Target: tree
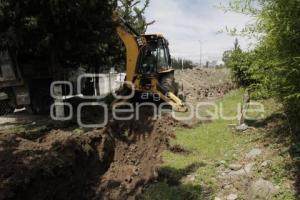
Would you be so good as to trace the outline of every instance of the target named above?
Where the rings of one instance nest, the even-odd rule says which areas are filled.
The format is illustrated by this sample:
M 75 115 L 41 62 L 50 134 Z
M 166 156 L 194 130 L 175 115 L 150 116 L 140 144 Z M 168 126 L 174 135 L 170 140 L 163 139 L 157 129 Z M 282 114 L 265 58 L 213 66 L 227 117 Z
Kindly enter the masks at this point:
M 228 51 L 224 51 L 222 60 L 225 64 L 226 65 L 227 65 L 230 58 L 233 52 L 232 50 L 226 50 Z
M 139 0 L 119 0 L 120 7 L 119 11 L 121 12 L 121 16 L 127 21 L 131 24 L 132 24 L 135 29 L 140 33 L 145 33 L 149 25 L 150 25 L 156 22 L 155 21 L 147 22 L 144 14 L 150 3 L 150 0 L 146 0 L 143 2 L 142 2 Z
M 175 69 L 191 69 L 195 67 L 197 66 L 190 60 L 178 58 L 176 59 L 177 58 L 172 58 L 172 67 Z
M 107 60 L 104 57 L 108 51 L 110 45 L 108 41 L 112 41 L 112 37 L 114 32 L 114 28 L 111 16 L 116 7 L 116 2 L 112 0 L 105 0 L 101 1 L 93 0 L 89 1 L 81 0 L 72 1 L 62 0 L 49 1 L 37 0 L 17 1 L 19 0 L 2 0 L 0 7 L 0 26 L 1 30 L 0 37 L 0 48 L 12 51 L 19 56 L 20 61 L 25 61 L 29 59 L 39 59 L 54 63 L 60 63 L 66 65 L 89 65 L 87 66 L 99 65 Z
M 238 39 L 236 37 L 234 44 L 234 51 L 239 50 L 237 49 L 241 49 L 239 43 Z
M 46 63 L 50 63 L 54 66 L 66 67 L 71 67 L 85 66 L 90 68 L 102 66 L 112 66 L 121 62 L 124 58 L 124 48 L 121 48 L 121 43 L 115 31 L 115 25 L 112 19 L 113 13 L 117 8 L 118 4 L 117 0 L 76 0 L 72 1 L 66 0 L 51 0 L 47 1 L 41 0 L 28 0 L 24 1 L 14 0 L 1 0 L 0 5 L 0 50 L 8 50 L 14 54 L 21 65 L 31 60 L 39 60 Z M 134 0 L 120 0 L 118 5 L 121 5 L 119 10 L 124 13 L 125 17 L 141 32 L 145 31 L 149 23 L 146 23 L 144 13 L 149 4 L 149 0 L 140 8 L 140 1 Z
M 208 68 L 209 66 L 209 61 L 206 61 L 205 67 Z

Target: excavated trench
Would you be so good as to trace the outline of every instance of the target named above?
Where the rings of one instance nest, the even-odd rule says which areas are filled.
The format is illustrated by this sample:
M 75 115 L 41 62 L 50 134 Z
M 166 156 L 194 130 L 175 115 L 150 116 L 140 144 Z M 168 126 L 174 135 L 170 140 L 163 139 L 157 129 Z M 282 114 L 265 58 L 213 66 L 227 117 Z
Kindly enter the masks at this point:
M 0 157 L 1 161 L 0 172 L 1 183 L 0 188 L 0 199 L 28 199 L 32 200 L 55 199 L 133 199 L 141 193 L 143 186 L 157 176 L 157 167 L 161 161 L 160 154 L 168 145 L 168 138 L 173 135 L 172 127 L 174 122 L 171 118 L 165 117 L 160 120 L 152 120 L 152 116 L 149 111 L 141 110 L 142 115 L 141 119 L 137 121 L 133 120 L 128 122 L 116 121 L 112 121 L 104 130 L 96 130 L 82 134 L 78 134 L 66 131 L 56 130 L 33 133 L 1 134 L 0 151 Z

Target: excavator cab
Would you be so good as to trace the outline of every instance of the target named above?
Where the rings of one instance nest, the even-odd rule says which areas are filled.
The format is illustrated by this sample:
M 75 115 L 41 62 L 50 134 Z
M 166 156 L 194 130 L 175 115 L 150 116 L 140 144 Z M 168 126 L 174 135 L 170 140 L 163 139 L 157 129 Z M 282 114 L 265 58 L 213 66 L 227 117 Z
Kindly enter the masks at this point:
M 157 75 L 155 74 L 163 73 L 172 69 L 171 64 L 171 57 L 169 51 L 168 45 L 168 41 L 161 36 L 155 35 L 144 35 L 145 38 L 147 42 L 147 46 L 146 44 L 141 50 L 141 53 L 139 63 L 139 71 L 141 74 L 148 75 Z

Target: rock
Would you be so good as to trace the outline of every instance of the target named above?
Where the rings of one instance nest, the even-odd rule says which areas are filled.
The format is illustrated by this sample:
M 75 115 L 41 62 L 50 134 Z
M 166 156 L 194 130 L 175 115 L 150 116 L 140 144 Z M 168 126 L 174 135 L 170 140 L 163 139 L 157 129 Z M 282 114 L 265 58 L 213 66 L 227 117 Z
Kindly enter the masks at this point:
M 251 171 L 253 167 L 255 164 L 256 163 L 250 163 L 248 164 L 244 167 L 244 171 L 248 174 L 252 172 Z
M 183 178 L 182 179 L 181 181 L 184 183 L 193 183 L 196 179 L 195 175 L 189 175 Z
M 135 176 L 139 176 L 139 169 L 137 168 L 135 168 L 133 172 L 133 173 Z
M 233 171 L 228 174 L 230 177 L 231 175 L 231 178 L 235 176 L 245 176 L 251 173 L 251 171 L 254 165 L 254 163 L 249 163 L 251 164 L 248 164 L 241 169 L 237 171 Z
M 194 175 L 188 175 L 187 177 L 190 182 L 194 182 L 196 178 L 195 177 Z
M 235 194 L 231 194 L 227 196 L 226 200 L 235 200 L 239 197 Z
M 225 190 L 230 190 L 234 187 L 230 184 L 226 185 L 224 187 Z
M 255 200 L 270 200 L 279 192 L 278 188 L 274 187 L 274 186 L 271 182 L 261 179 L 258 180 L 252 183 L 248 193 L 248 199 Z
M 215 197 L 214 200 L 223 200 L 221 198 L 217 197 Z
M 226 165 L 226 161 L 222 160 L 221 161 L 217 161 L 215 164 L 216 167 L 218 167 Z
M 226 161 L 222 160 L 219 162 L 222 164 L 226 164 Z
M 243 166 L 239 164 L 232 164 L 228 166 L 229 168 L 230 169 L 235 171 L 240 170 Z
M 251 159 L 253 159 L 262 154 L 262 150 L 260 149 L 252 149 L 246 156 L 246 158 Z
M 263 167 L 269 167 L 272 163 L 272 161 L 268 160 L 264 161 L 261 165 Z
M 243 132 L 249 129 L 249 126 L 245 124 L 240 124 L 242 125 L 236 126 L 236 130 L 240 132 Z
M 235 180 L 239 178 L 241 176 L 246 176 L 247 174 L 244 169 L 241 169 L 241 170 L 230 172 L 227 176 L 229 177 L 225 177 L 228 179 Z
M 228 180 L 232 182 L 236 182 L 238 183 L 239 181 L 246 180 L 244 179 L 251 175 L 252 169 L 255 164 L 253 163 L 249 163 L 251 164 L 248 164 L 241 169 L 237 171 L 230 171 L 230 172 L 226 174 L 226 173 L 220 177 L 224 180 Z
M 132 181 L 132 177 L 131 176 L 127 176 L 125 180 L 126 182 L 131 183 Z

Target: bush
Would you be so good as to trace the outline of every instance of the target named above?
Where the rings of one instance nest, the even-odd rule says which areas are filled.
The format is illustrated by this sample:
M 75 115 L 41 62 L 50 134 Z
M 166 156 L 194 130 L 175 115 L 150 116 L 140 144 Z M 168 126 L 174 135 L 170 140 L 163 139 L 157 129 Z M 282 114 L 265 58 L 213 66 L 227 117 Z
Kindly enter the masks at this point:
M 252 63 L 251 57 L 250 53 L 244 52 L 243 53 L 241 49 L 237 49 L 233 51 L 227 62 L 227 66 L 231 69 L 232 75 L 233 80 L 236 82 L 238 86 L 243 87 L 248 87 L 255 83 L 255 80 L 252 79 L 250 71 L 250 67 Z

